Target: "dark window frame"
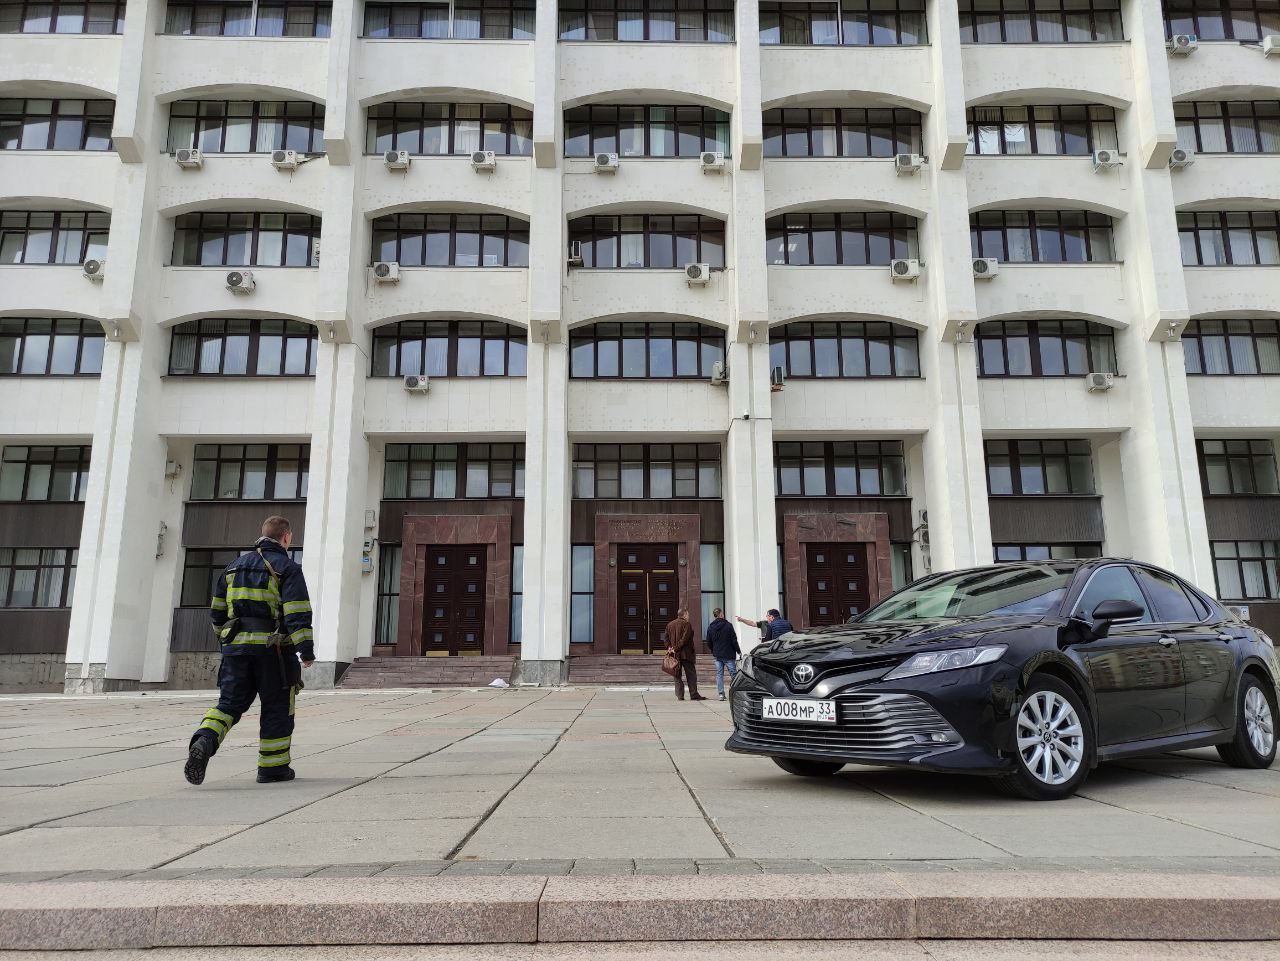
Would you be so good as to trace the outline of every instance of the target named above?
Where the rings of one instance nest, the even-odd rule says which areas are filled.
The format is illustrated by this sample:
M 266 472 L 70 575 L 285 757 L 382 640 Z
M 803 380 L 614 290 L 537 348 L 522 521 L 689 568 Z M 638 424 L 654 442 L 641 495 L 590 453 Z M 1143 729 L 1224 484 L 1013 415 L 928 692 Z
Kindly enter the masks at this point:
M 379 562 L 375 595 L 375 623 L 373 644 L 378 645 L 394 645 L 398 639 L 398 623 L 400 587 L 400 575 L 402 560 L 402 543 L 378 542 Z
M 0 98 L 0 150 L 21 151 L 56 151 L 109 152 L 113 150 L 111 135 L 115 104 L 111 99 L 75 98 Z M 79 122 L 80 129 L 76 147 L 56 146 L 59 123 Z M 47 124 L 45 143 L 40 146 L 23 147 L 27 125 Z M 11 146 L 6 142 L 6 130 L 17 134 L 17 144 Z M 50 105 L 47 112 L 31 111 L 32 103 Z M 71 110 L 70 104 L 81 104 L 79 111 Z M 90 146 L 91 140 L 102 145 Z
M 1280 100 L 1225 100 L 1221 101 L 1174 101 L 1174 110 L 1179 146 L 1207 155 L 1235 154 L 1254 155 L 1269 155 L 1280 153 Z M 1220 125 L 1224 150 L 1207 150 L 1204 146 L 1206 129 L 1214 120 Z M 1245 129 L 1249 130 L 1258 150 L 1245 149 L 1237 142 Z M 1274 141 L 1275 149 L 1266 150 L 1264 140 Z M 1259 113 L 1259 108 L 1265 108 L 1265 113 Z M 1247 113 L 1238 108 L 1247 107 Z
M 16 17 L 11 19 L 0 19 L 0 24 L 14 23 L 19 29 L 0 29 L 0 34 L 105 36 L 122 34 L 126 4 L 124 0 L 114 0 L 86 3 L 82 0 L 50 0 L 46 2 L 27 1 L 0 3 L 0 14 L 11 10 L 16 11 Z M 80 17 L 80 30 L 58 30 L 62 7 L 71 8 L 73 12 L 67 14 L 68 18 Z M 108 30 L 89 29 L 91 23 L 104 23 L 103 14 L 111 13 L 112 28 Z M 29 30 L 23 29 L 27 24 L 47 18 L 49 28 L 42 30 Z M 33 16 L 31 8 L 46 8 L 47 14 Z M 97 21 L 91 21 L 88 10 L 96 7 Z
M 1087 439 L 1068 439 L 1009 438 L 984 440 L 984 455 L 989 497 L 1052 497 L 1097 496 L 1092 451 L 1092 446 Z M 1010 490 L 999 492 L 994 491 L 992 460 L 1000 456 L 1007 456 L 1009 464 Z M 1023 484 L 1024 461 L 1029 461 L 1033 469 L 1037 468 L 1044 490 L 1040 492 L 1025 490 Z M 1050 462 L 1057 461 L 1067 482 L 1067 490 L 1049 490 Z M 1084 460 L 1088 470 L 1087 489 L 1076 490 L 1073 462 Z M 1035 450 L 1023 450 L 1033 444 Z M 996 450 L 1001 444 L 1005 451 Z
M 718 218 L 694 214 L 629 214 L 625 215 L 597 215 L 576 218 L 568 222 L 569 244 L 580 243 L 584 269 L 683 269 L 686 263 L 707 263 L 714 270 L 725 269 L 726 223 Z M 643 264 L 621 264 L 624 237 L 643 237 Z M 697 254 L 692 261 L 683 261 L 678 257 L 680 237 L 691 237 Z M 670 264 L 653 265 L 655 245 L 660 243 L 665 247 L 669 242 L 671 253 Z M 611 244 L 613 264 L 598 265 L 596 255 L 602 244 Z
M 529 222 L 499 214 L 463 213 L 421 213 L 403 212 L 376 218 L 372 221 L 371 263 L 386 261 L 398 263 L 401 267 L 528 268 Z M 447 262 L 427 262 L 429 247 L 427 238 L 446 235 L 443 222 L 447 221 L 448 253 Z M 468 237 L 475 235 L 476 239 L 476 264 L 458 264 L 459 236 Z M 498 263 L 486 264 L 486 242 L 501 243 L 501 255 Z M 418 242 L 421 253 L 418 261 L 404 259 L 406 240 Z M 385 257 L 387 243 L 395 243 L 395 257 Z M 414 221 L 421 221 L 421 227 L 414 226 Z
M 180 377 L 212 377 L 299 378 L 314 377 L 318 353 L 318 332 L 314 326 L 297 321 L 249 318 L 202 318 L 180 324 L 172 328 L 167 376 Z M 225 370 L 227 358 L 226 341 L 231 337 L 247 339 L 245 372 Z M 263 342 L 269 338 L 279 339 L 278 372 L 261 372 Z M 307 345 L 304 354 L 304 373 L 286 373 L 290 343 L 305 339 Z M 181 338 L 194 338 L 192 370 L 177 369 L 175 365 Z M 204 343 L 221 342 L 218 354 L 218 371 L 200 370 Z M 230 330 L 231 326 L 248 325 L 248 330 Z
M 1118 125 L 1115 108 L 1101 104 L 1029 104 L 1025 105 L 986 105 L 967 108 L 966 115 L 968 137 L 967 156 L 1089 156 L 1097 149 L 1119 150 Z M 977 128 L 991 125 L 999 127 L 997 151 L 984 151 L 979 149 L 983 143 L 977 134 Z M 1021 152 L 1008 150 L 1009 127 L 1024 125 L 1029 151 Z M 1083 149 L 1073 149 L 1073 144 L 1079 137 L 1068 138 L 1068 125 L 1083 126 Z M 1040 149 L 1044 124 L 1052 124 L 1053 149 Z M 1085 111 L 1082 119 L 1063 119 L 1064 112 Z M 1053 114 L 1047 119 L 1037 114 L 1047 111 Z M 979 112 L 999 115 L 979 118 Z M 1110 137 L 1101 136 L 1109 129 Z
M 1059 0 L 1059 6 L 1051 9 L 1045 0 L 1040 0 L 1033 11 L 1023 0 L 1003 0 L 998 11 L 975 10 L 978 0 L 959 0 L 960 43 L 1061 43 L 1122 42 L 1126 39 L 1120 0 L 1077 0 L 1079 5 L 1068 0 Z M 978 24 L 975 18 L 980 14 L 995 16 L 1000 28 L 1000 40 L 978 40 Z M 1066 20 L 1067 15 L 1081 16 L 1083 12 L 1087 13 L 1090 38 L 1071 40 L 1067 31 Z M 1042 23 L 1034 14 L 1062 14 L 1058 36 L 1041 40 Z M 1025 15 L 1027 39 L 1009 39 L 1011 24 L 1018 22 Z M 1113 35 L 1099 36 L 1104 19 L 1114 21 L 1116 29 Z M 1007 3 L 1012 9 L 1003 9 Z M 1045 24 L 1052 23 L 1046 19 Z
M 384 455 L 383 500 L 506 500 L 519 499 L 525 497 L 525 444 L 521 442 L 489 441 L 485 442 L 423 443 L 388 443 Z M 436 464 L 452 464 L 454 494 L 442 496 L 436 496 Z M 472 464 L 485 464 L 487 493 L 471 495 L 467 492 Z M 387 469 L 393 462 L 406 464 L 404 474 L 404 494 L 398 494 L 391 490 L 392 480 L 391 471 Z M 495 488 L 506 481 L 495 481 L 494 464 L 510 467 L 510 492 Z M 429 470 L 425 477 L 429 494 L 413 493 L 415 464 L 418 470 Z
M 306 501 L 309 480 L 310 444 L 268 443 L 236 444 L 197 444 L 193 454 L 192 483 L 189 498 L 190 502 L 279 501 Z M 245 482 L 248 464 L 263 464 L 263 493 L 261 497 L 249 497 L 245 495 Z M 292 493 L 276 491 L 281 461 L 296 463 L 295 480 Z M 220 496 L 219 482 L 223 472 L 223 465 L 238 465 L 235 496 Z M 210 464 L 214 466 L 210 474 L 212 492 L 206 495 L 196 489 L 202 464 Z M 249 453 L 258 449 L 265 451 L 260 455 Z
M 880 4 L 872 0 L 850 0 L 800 3 L 765 0 L 759 4 L 760 42 L 762 46 L 919 46 L 928 44 L 927 10 L 924 0 L 897 0 Z M 806 41 L 785 40 L 789 19 L 792 30 L 803 29 L 810 39 Z M 832 39 L 815 39 L 815 24 L 828 24 L 823 35 Z M 884 39 L 886 32 L 893 39 Z
M 563 0 L 558 5 L 558 39 L 562 42 L 660 42 L 735 43 L 736 26 L 733 0 L 704 0 L 699 7 L 685 6 L 675 0 Z M 625 12 L 629 21 L 639 19 L 643 25 L 641 37 L 619 38 L 619 18 Z M 667 24 L 668 20 L 657 15 L 670 14 L 671 33 L 662 30 L 663 36 L 652 37 L 654 23 Z M 680 19 L 682 14 L 698 18 L 698 22 L 682 26 Z M 715 28 L 716 38 L 712 36 L 714 14 L 720 25 Z
M 587 158 L 599 153 L 615 153 L 624 158 L 695 158 L 705 151 L 721 152 L 730 157 L 730 114 L 717 108 L 697 105 L 663 105 L 587 104 L 564 110 L 564 136 L 563 155 L 567 158 Z M 642 131 L 643 149 L 639 153 L 620 149 L 623 129 Z M 666 129 L 674 152 L 654 153 L 655 128 L 660 131 Z M 642 119 L 622 120 L 621 111 L 641 111 Z M 586 149 L 578 149 L 575 141 L 586 136 Z M 699 143 L 686 149 L 686 135 Z M 662 116 L 658 111 L 669 111 L 669 119 Z
M 994 257 L 1002 263 L 1067 264 L 1097 263 L 1102 264 L 1121 263 L 1115 251 L 1113 219 L 1108 215 L 1089 210 L 1012 210 L 1000 208 L 972 212 L 970 216 L 971 255 L 975 258 Z M 1011 230 L 1027 232 L 1031 260 L 1010 260 L 1009 255 L 1009 234 Z M 1063 255 L 1061 259 L 1045 259 L 1042 238 L 1054 235 L 1058 236 L 1058 247 Z M 1069 257 L 1068 237 L 1070 233 L 1084 243 L 1084 259 Z M 1104 236 L 1106 240 L 1106 258 L 1094 258 L 1094 247 Z M 998 249 L 988 250 L 989 242 L 987 237 L 998 230 L 1000 235 Z M 1025 218 L 1026 224 L 1008 222 L 1012 217 Z M 1105 231 L 1105 235 L 1095 236 L 1094 231 Z M 1057 220 L 1056 224 L 1048 222 L 1050 215 Z
M 574 500 L 720 500 L 723 496 L 722 448 L 719 443 L 574 443 L 571 464 L 572 485 L 571 496 Z M 640 471 L 641 491 L 639 495 L 623 492 L 624 464 Z M 662 470 L 669 470 L 671 494 L 654 494 L 655 478 Z M 694 493 L 678 493 L 680 482 L 686 485 L 692 481 Z M 591 494 L 582 493 L 589 471 Z M 617 493 L 607 493 L 615 483 Z M 609 465 L 602 472 L 601 465 Z
M 18 471 L 11 465 L 22 464 L 21 492 L 18 497 L 0 500 L 4 503 L 70 503 L 83 502 L 86 498 L 91 466 L 91 445 L 33 445 L 9 444 L 0 448 L 0 474 L 12 475 Z M 61 466 L 63 475 L 70 473 L 71 495 L 65 498 L 55 498 L 48 496 L 54 486 L 55 468 Z M 47 467 L 46 497 L 31 497 L 32 466 Z M 15 455 L 18 451 L 25 452 L 22 456 Z
M 1215 585 L 1219 597 L 1228 601 L 1253 601 L 1280 600 L 1280 541 L 1269 539 L 1261 539 L 1256 541 L 1211 540 L 1210 544 L 1215 572 Z M 1226 564 L 1234 568 L 1234 579 L 1244 590 L 1246 565 L 1258 565 L 1265 585 L 1262 594 L 1237 597 L 1230 597 L 1223 592 L 1221 569 Z
M 72 603 L 78 559 L 78 547 L 40 548 L 14 547 L 0 547 L 0 610 L 52 610 L 69 609 Z M 32 603 L 28 605 L 13 605 L 13 590 L 19 572 L 35 572 L 31 593 Z M 56 572 L 58 579 L 56 604 L 38 604 L 42 593 L 48 590 L 45 580 Z M 34 561 L 27 559 L 19 561 L 19 553 L 33 553 L 37 555 Z
M 100 376 L 105 336 L 101 323 L 95 320 L 72 318 L 6 317 L 0 319 L 0 362 L 4 356 L 3 344 L 12 340 L 12 370 L 0 369 L 0 377 L 63 376 Z M 76 337 L 74 369 L 69 371 L 52 371 L 57 338 Z M 31 360 L 28 353 L 35 349 L 33 343 L 40 338 L 45 339 L 44 360 L 41 370 L 27 370 Z
M 310 214 L 294 212 L 197 211 L 178 215 L 175 219 L 171 266 L 198 267 L 267 267 L 310 268 L 318 266 L 316 247 L 321 235 L 321 217 Z M 258 263 L 262 235 L 278 233 L 280 237 L 280 263 Z M 229 262 L 228 257 L 231 236 L 248 235 L 246 263 Z M 306 263 L 290 263 L 290 240 L 300 236 L 306 239 Z M 222 239 L 220 260 L 205 262 L 206 244 L 212 242 L 220 234 Z M 194 263 L 184 263 L 186 237 L 191 230 L 195 232 L 195 249 L 198 260 Z M 264 217 L 282 217 L 280 228 L 262 227 Z M 250 218 L 247 226 L 231 227 L 231 217 Z M 219 219 L 223 222 L 221 226 L 216 226 Z
M 978 325 L 974 338 L 978 362 L 979 377 L 1011 379 L 1077 377 L 1092 372 L 1119 373 L 1113 328 L 1097 322 L 1073 319 L 1047 320 L 986 321 Z M 1031 368 L 1025 373 L 1010 373 L 1010 341 L 1027 340 L 1026 355 Z M 1062 359 L 1061 372 L 1045 373 L 1045 350 L 1054 346 Z M 1002 370 L 988 370 L 988 344 L 998 344 Z M 1084 350 L 1084 366 L 1080 369 L 1073 365 L 1073 353 L 1067 346 L 1074 341 Z
M 923 140 L 923 117 L 918 111 L 900 107 L 816 108 L 788 107 L 763 110 L 764 158 L 846 158 L 869 159 L 891 158 L 900 153 L 921 153 Z M 819 146 L 826 130 L 830 130 L 836 148 L 834 153 L 827 152 Z M 860 142 L 865 150 L 846 149 Z
M 1049 544 L 1035 543 L 993 543 L 993 563 L 1015 563 L 1023 561 L 1033 561 L 1068 559 L 1089 559 L 1102 557 L 1102 544 L 1098 542 L 1061 542 Z M 1001 556 L 1007 554 L 1017 553 L 1017 556 Z M 1033 551 L 1036 556 L 1030 556 Z
M 809 322 L 792 322 L 770 330 L 770 367 L 782 367 L 785 379 L 819 380 L 838 379 L 896 379 L 921 378 L 919 330 L 889 321 L 843 321 Z M 819 373 L 819 357 L 827 357 L 835 361 L 836 374 Z M 861 341 L 861 374 L 855 357 L 845 355 Z M 888 359 L 889 373 L 872 373 L 872 369 L 881 369 L 881 357 Z M 794 363 L 801 356 L 807 356 L 807 367 Z M 819 348 L 818 344 L 833 339 L 831 348 Z M 902 360 L 912 358 L 915 364 L 901 364 Z
M 694 322 L 632 322 L 628 323 L 596 323 L 571 330 L 569 338 L 570 380 L 696 380 L 710 377 L 715 363 L 726 359 L 726 332 L 711 325 Z M 626 374 L 627 342 L 643 343 L 644 372 Z M 680 373 L 680 344 L 692 341 L 696 371 Z M 660 356 L 655 344 L 667 344 L 667 356 L 670 361 L 670 372 L 655 371 L 655 358 Z M 601 354 L 612 351 L 617 374 L 601 374 Z M 590 347 L 590 373 L 583 372 L 586 355 Z
M 1236 318 L 1228 318 L 1220 320 L 1191 320 L 1181 334 L 1186 372 L 1189 376 L 1280 376 L 1280 321 Z M 1210 352 L 1206 346 L 1210 343 L 1218 343 L 1219 350 Z M 1226 369 L 1208 369 L 1224 364 Z M 1263 344 L 1270 348 L 1265 354 Z M 1236 369 L 1249 366 L 1253 369 Z M 1245 364 L 1246 356 L 1251 363 Z
M 570 644 L 594 644 L 594 630 L 595 610 L 594 606 L 595 590 L 594 564 L 596 547 L 594 543 L 571 543 L 571 559 L 569 575 L 570 597 Z M 592 562 L 585 589 L 574 578 L 576 567 L 573 561 L 573 554 L 580 551 L 590 551 Z M 586 598 L 585 605 L 587 610 L 586 623 L 586 639 L 573 635 L 573 629 L 575 625 L 574 610 L 577 600 Z
M 453 4 L 436 2 L 404 3 L 370 3 L 365 6 L 361 37 L 371 39 L 519 40 L 528 42 L 536 37 L 536 9 L 534 0 L 454 0 Z M 417 33 L 408 33 L 408 20 L 398 25 L 391 22 L 390 14 L 393 8 L 397 10 L 416 9 Z M 381 28 L 371 27 L 371 19 L 375 13 L 388 14 L 386 32 L 376 32 Z M 447 29 L 442 33 L 427 32 L 426 25 L 443 23 Z M 424 17 L 428 11 L 444 12 L 444 21 Z M 459 19 L 458 12 L 474 13 L 472 18 Z M 404 28 L 405 32 L 390 32 L 396 26 Z M 517 10 L 524 15 L 517 21 Z M 506 17 L 505 24 L 500 19 L 504 13 Z M 459 31 L 460 24 L 468 29 Z
M 1258 42 L 1266 35 L 1280 34 L 1280 13 L 1274 2 L 1268 3 L 1257 0 L 1222 0 L 1218 3 L 1209 3 L 1202 0 L 1186 0 L 1181 4 L 1174 0 L 1164 0 L 1162 7 L 1166 40 L 1178 34 L 1192 34 L 1203 40 L 1234 40 L 1242 42 Z M 1237 36 L 1237 28 L 1251 24 L 1243 16 L 1251 12 L 1253 30 L 1240 31 L 1243 35 Z M 1220 28 L 1205 29 L 1201 19 Z
M 888 266 L 893 259 L 916 258 L 919 254 L 919 220 L 914 216 L 894 211 L 831 211 L 833 212 L 789 213 L 768 217 L 765 224 L 766 240 L 766 263 L 770 266 Z M 833 235 L 832 246 L 835 262 L 814 263 L 814 237 L 829 233 Z M 848 260 L 845 237 L 860 237 L 862 260 Z M 888 245 L 887 256 L 873 249 L 873 245 L 882 246 L 886 241 Z M 806 252 L 802 260 L 797 245 L 802 243 Z M 819 227 L 814 224 L 821 218 L 823 222 Z M 783 255 L 781 260 L 776 259 L 778 251 Z
M 1177 223 L 1184 267 L 1205 266 L 1272 266 L 1280 264 L 1280 212 L 1268 210 L 1235 210 L 1231 211 L 1182 211 L 1177 213 Z M 1206 262 L 1204 239 L 1215 232 L 1219 235 L 1224 259 Z M 1238 243 L 1233 243 L 1233 235 L 1238 235 L 1247 229 L 1249 237 L 1248 253 L 1253 259 L 1240 259 L 1246 255 L 1246 250 Z M 1230 224 L 1231 218 L 1248 217 L 1248 227 Z M 1264 249 L 1269 259 L 1263 260 L 1264 250 L 1259 237 L 1269 236 L 1272 242 Z M 1194 262 L 1189 263 L 1186 256 L 1190 253 L 1194 253 Z
M 229 565 L 249 551 L 240 548 L 207 547 L 190 547 L 185 549 L 178 605 L 178 609 L 209 609 L 217 580 Z M 203 590 L 199 600 L 195 600 L 196 595 L 190 593 L 197 589 L 197 584 L 190 581 L 191 577 L 203 577 Z M 303 557 L 303 548 L 294 548 L 287 551 L 290 558 L 300 564 Z
M 179 149 L 196 148 L 207 154 L 263 154 L 282 149 L 293 149 L 309 155 L 321 155 L 325 152 L 324 143 L 325 104 L 302 100 L 284 101 L 226 100 L 177 100 L 170 105 L 166 150 L 171 154 Z M 245 118 L 243 114 L 232 115 L 233 104 L 237 110 L 248 104 L 250 150 L 244 151 L 226 151 L 228 120 Z M 193 126 L 190 138 L 177 139 L 174 120 L 192 120 Z M 259 147 L 260 133 L 271 124 L 277 128 L 271 146 Z M 263 116 L 263 107 L 278 106 L 281 111 L 277 117 Z M 217 133 L 218 145 L 211 148 L 205 138 Z M 305 131 L 305 145 L 294 138 L 298 131 Z
M 492 150 L 500 156 L 532 156 L 532 110 L 501 102 L 434 102 L 400 101 L 371 105 L 366 112 L 365 153 L 370 156 L 380 155 L 390 150 L 407 150 L 413 156 L 453 156 L 468 155 L 475 150 Z M 439 129 L 441 124 L 448 131 L 443 141 L 444 150 L 425 150 L 428 130 Z M 459 146 L 460 128 L 465 124 L 476 124 L 476 143 L 471 146 Z M 446 116 L 438 118 L 426 116 L 431 110 L 443 108 Z M 390 124 L 390 134 L 379 130 L 380 124 Z M 383 146 L 378 146 L 380 139 L 390 136 L 390 140 Z M 516 124 L 524 125 L 524 133 L 516 133 Z M 474 111 L 476 116 L 459 116 Z
M 13 236 L 22 236 L 21 259 L 0 262 L 11 264 L 50 265 L 79 265 L 89 258 L 89 253 L 101 251 L 98 259 L 105 257 L 109 238 L 111 214 L 103 211 L 40 211 L 2 210 L 0 214 L 0 251 L 9 247 Z M 47 258 L 43 260 L 27 260 L 27 251 L 33 231 L 32 218 L 50 218 L 50 226 L 33 228 L 38 233 L 47 231 L 49 238 Z M 76 232 L 81 235 L 75 260 L 54 260 L 61 244 L 62 233 Z M 73 225 L 70 218 L 82 218 L 81 225 Z M 18 219 L 23 220 L 23 226 L 17 226 Z
M 1280 494 L 1280 469 L 1274 444 L 1269 438 L 1225 438 L 1221 439 L 1197 439 L 1196 447 L 1203 497 L 1275 497 Z M 1212 489 L 1210 467 L 1226 471 L 1227 489 Z
M 773 446 L 773 463 L 776 498 L 833 498 L 908 497 L 909 493 L 904 441 L 891 440 L 809 441 L 775 440 Z M 853 488 L 841 483 L 842 471 L 851 473 Z M 821 488 L 808 483 L 820 469 L 822 481 Z M 886 492 L 886 487 L 891 487 L 896 474 L 902 485 Z M 865 482 L 872 471 L 876 479 L 874 485 Z
M 424 375 L 432 377 L 471 379 L 486 377 L 522 377 L 527 375 L 528 332 L 522 328 L 499 321 L 462 321 L 419 320 L 398 322 L 381 326 L 373 330 L 373 350 L 370 369 L 372 377 L 400 377 L 410 375 Z M 462 340 L 475 341 L 476 373 L 459 373 L 459 363 L 463 353 Z M 428 368 L 428 343 L 445 341 L 445 362 L 443 371 Z M 407 370 L 405 363 L 405 345 L 418 345 L 418 363 Z M 501 372 L 489 372 L 490 350 L 501 352 Z M 394 345 L 387 356 L 394 369 L 380 370 L 383 344 Z
M 176 36 L 216 36 L 323 39 L 331 36 L 332 4 L 329 0 L 222 0 L 168 0 L 161 34 Z M 196 31 L 196 11 L 208 13 L 216 10 L 220 13 L 217 30 Z M 297 17 L 306 11 L 311 13 L 303 31 L 297 28 L 305 22 Z M 278 24 L 281 32 L 268 32 Z M 248 13 L 248 18 L 234 15 Z M 186 13 L 184 28 L 181 16 Z M 235 25 L 229 33 L 228 25 Z M 239 28 L 241 24 L 245 27 L 243 33 Z

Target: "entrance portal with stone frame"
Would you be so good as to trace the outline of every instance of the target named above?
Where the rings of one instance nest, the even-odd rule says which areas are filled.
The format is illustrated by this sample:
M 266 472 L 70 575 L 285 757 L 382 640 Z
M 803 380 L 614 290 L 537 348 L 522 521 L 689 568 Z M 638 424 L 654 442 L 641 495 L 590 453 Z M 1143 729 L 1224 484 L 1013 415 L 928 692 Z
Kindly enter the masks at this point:
M 867 589 L 871 606 L 893 591 L 888 515 L 881 513 L 823 513 L 819 514 L 786 514 L 783 518 L 783 553 L 785 593 L 788 620 L 798 628 L 812 626 L 809 590 L 810 577 L 807 544 L 856 544 L 866 551 Z

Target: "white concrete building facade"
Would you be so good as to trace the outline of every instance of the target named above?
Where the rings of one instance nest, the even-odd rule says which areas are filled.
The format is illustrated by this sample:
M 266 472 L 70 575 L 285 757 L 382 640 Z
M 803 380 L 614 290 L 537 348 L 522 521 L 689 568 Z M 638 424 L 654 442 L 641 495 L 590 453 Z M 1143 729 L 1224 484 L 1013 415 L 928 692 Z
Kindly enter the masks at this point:
M 815 3 L 696 0 L 603 3 L 461 0 L 445 3 L 130 0 L 63 9 L 0 1 L 0 690 L 101 691 L 208 683 L 217 655 L 205 622 L 209 579 L 277 512 L 294 521 L 316 612 L 317 686 L 332 685 L 359 657 L 514 657 L 520 679 L 559 682 L 575 657 L 652 653 L 677 608 L 758 615 L 779 605 L 796 624 L 836 623 L 922 573 L 1021 557 L 1131 555 L 1166 566 L 1275 627 L 1280 618 L 1280 502 L 1275 451 L 1280 438 L 1280 59 L 1262 39 L 1280 31 L 1274 4 L 1233 18 L 1206 2 L 1166 12 L 1156 0 L 1087 0 L 1061 12 L 969 0 Z

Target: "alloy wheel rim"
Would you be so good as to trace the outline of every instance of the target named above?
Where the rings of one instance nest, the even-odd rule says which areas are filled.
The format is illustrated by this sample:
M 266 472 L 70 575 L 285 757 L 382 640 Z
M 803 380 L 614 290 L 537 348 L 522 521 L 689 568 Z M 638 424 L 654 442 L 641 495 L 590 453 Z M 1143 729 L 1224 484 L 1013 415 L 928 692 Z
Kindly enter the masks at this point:
M 1270 706 L 1262 691 L 1256 687 L 1251 687 L 1246 694 L 1244 706 L 1244 719 L 1246 732 L 1255 751 L 1261 756 L 1266 757 L 1271 751 L 1275 742 L 1274 723 Z
M 1039 691 L 1032 694 L 1024 701 L 1017 718 L 1017 746 L 1023 764 L 1027 771 L 1040 782 L 1052 786 L 1057 786 L 1067 783 L 1079 772 L 1084 760 L 1084 731 L 1077 713 L 1069 701 L 1054 691 Z

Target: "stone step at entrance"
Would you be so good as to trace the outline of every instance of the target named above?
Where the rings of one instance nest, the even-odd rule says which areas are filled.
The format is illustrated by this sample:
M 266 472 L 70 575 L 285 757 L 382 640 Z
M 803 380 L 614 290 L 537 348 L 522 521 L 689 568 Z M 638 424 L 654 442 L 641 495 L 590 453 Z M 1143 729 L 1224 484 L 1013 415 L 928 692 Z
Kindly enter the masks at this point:
M 673 679 L 661 671 L 662 655 L 584 655 L 569 657 L 568 679 L 570 684 L 668 685 L 673 684 Z M 696 666 L 700 689 L 707 686 L 714 691 L 715 661 L 710 655 L 700 654 Z
M 510 655 L 494 656 L 404 657 L 372 657 L 356 658 L 336 686 L 341 689 L 395 688 L 400 687 L 484 687 L 496 678 L 510 681 L 517 657 Z

